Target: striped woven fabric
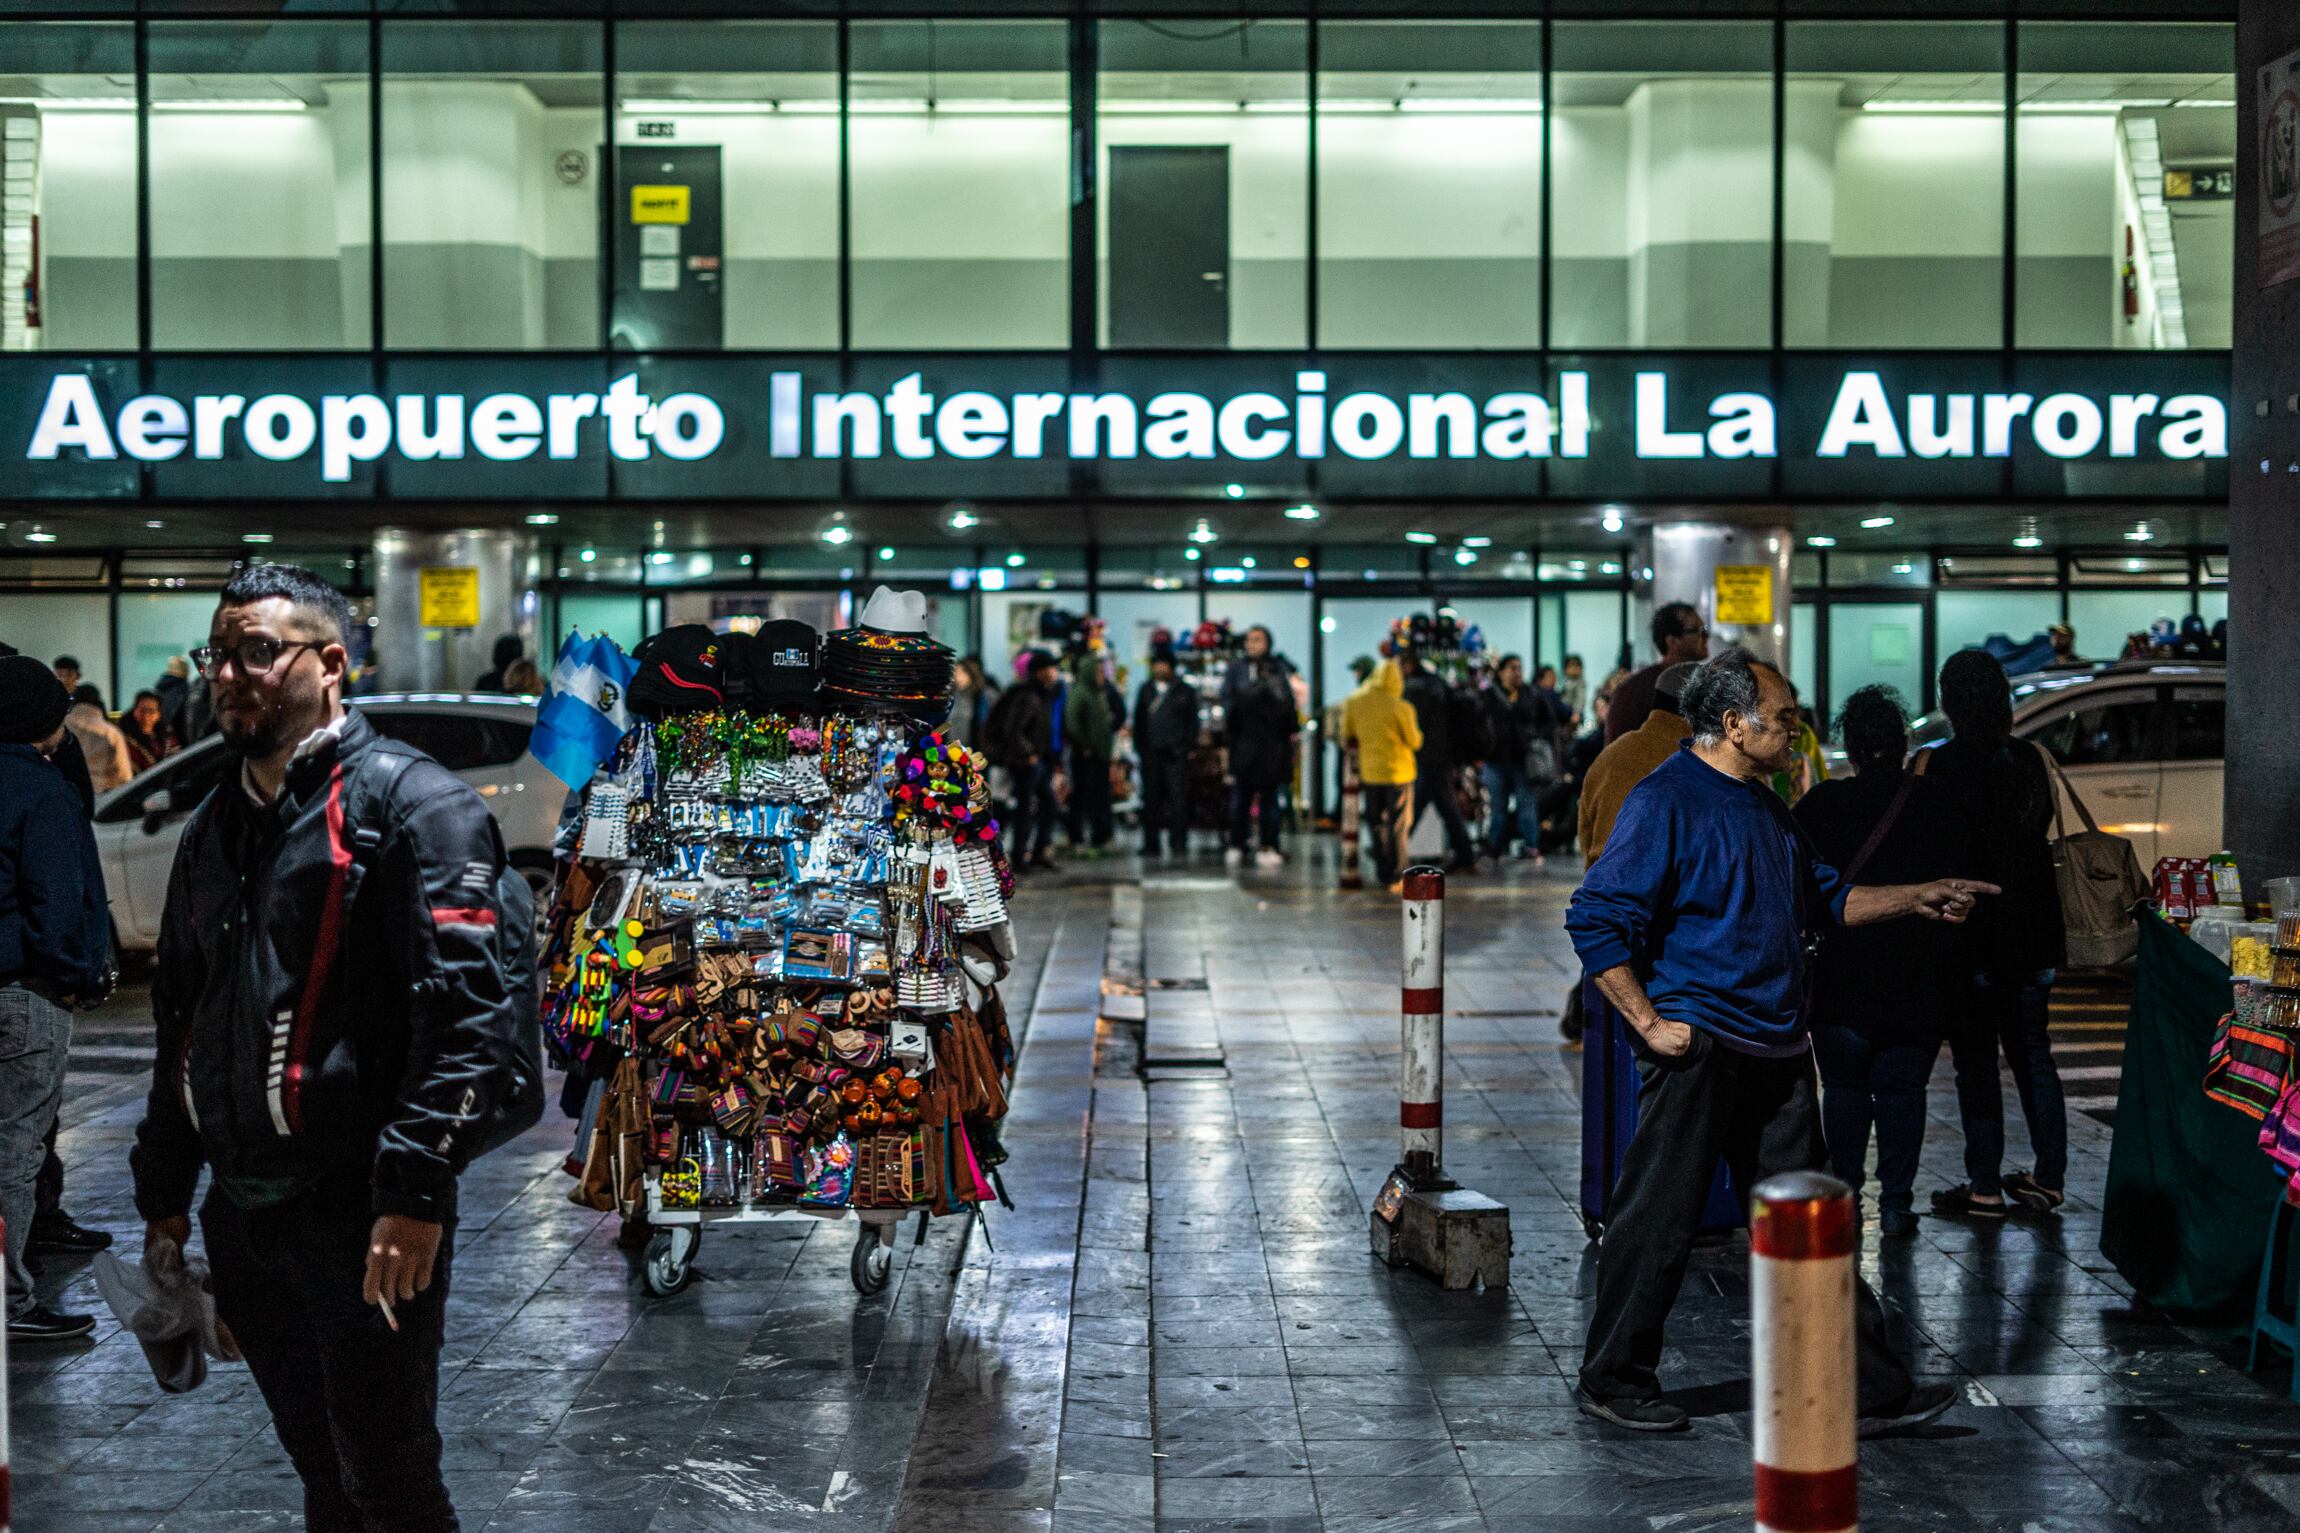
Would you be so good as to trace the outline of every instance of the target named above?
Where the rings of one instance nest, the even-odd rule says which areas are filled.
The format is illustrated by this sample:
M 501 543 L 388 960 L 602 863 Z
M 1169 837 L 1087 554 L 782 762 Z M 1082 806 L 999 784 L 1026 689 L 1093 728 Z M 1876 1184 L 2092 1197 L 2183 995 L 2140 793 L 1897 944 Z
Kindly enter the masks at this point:
M 2259 1142 L 2261 1149 L 2286 1170 L 2296 1173 L 2295 1188 L 2300 1190 L 2300 1083 L 2285 1092 L 2264 1123 Z
M 2221 1019 L 2203 1078 L 2206 1096 L 2262 1121 L 2278 1107 L 2292 1071 L 2294 1045 L 2291 1035 L 2246 1026 L 2232 1012 Z M 2295 1124 L 2295 1134 L 2300 1136 L 2300 1124 Z

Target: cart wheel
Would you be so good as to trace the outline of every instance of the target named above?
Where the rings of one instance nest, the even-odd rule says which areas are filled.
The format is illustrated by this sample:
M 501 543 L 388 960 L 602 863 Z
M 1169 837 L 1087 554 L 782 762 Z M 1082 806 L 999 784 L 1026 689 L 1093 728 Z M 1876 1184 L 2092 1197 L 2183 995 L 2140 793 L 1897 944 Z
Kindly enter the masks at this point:
M 669 1297 L 682 1291 L 693 1278 L 693 1257 L 699 1246 L 700 1231 L 692 1226 L 674 1226 L 657 1232 L 648 1243 L 642 1267 L 643 1284 L 647 1292 L 654 1297 Z
M 850 1277 L 858 1293 L 868 1296 L 882 1292 L 888 1285 L 891 1275 L 891 1246 L 881 1238 L 877 1225 L 861 1224 L 850 1260 Z

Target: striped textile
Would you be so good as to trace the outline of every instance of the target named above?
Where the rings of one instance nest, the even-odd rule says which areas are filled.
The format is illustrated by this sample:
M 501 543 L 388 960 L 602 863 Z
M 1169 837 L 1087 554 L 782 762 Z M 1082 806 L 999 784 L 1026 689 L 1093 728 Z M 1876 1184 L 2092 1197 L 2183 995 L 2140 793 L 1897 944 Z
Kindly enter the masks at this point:
M 2277 1109 L 2293 1069 L 2293 1041 L 2290 1035 L 2247 1026 L 2237 1020 L 2238 1014 L 2233 1012 L 2221 1018 L 2204 1075 L 2204 1095 L 2261 1121 Z

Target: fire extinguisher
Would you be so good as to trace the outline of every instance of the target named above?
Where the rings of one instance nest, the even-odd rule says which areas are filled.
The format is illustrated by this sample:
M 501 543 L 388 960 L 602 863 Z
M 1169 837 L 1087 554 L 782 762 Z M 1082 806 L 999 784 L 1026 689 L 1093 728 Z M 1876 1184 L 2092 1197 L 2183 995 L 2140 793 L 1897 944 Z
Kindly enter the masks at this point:
M 2128 224 L 2124 231 L 2124 261 L 2122 269 L 2122 291 L 2123 315 L 2128 325 L 2136 323 L 2139 313 L 2139 288 L 2136 263 L 2136 240 L 2134 228 Z

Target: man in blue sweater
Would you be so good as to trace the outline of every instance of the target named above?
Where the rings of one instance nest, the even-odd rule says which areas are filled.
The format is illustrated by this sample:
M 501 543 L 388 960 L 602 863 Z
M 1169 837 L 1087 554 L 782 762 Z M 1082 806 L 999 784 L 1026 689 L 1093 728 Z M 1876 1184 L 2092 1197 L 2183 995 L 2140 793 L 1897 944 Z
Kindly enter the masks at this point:
M 1860 925 L 1912 914 L 1959 923 L 1993 886 L 1966 879 L 1888 887 L 1853 887 L 1820 859 L 1767 783 L 1793 754 L 1799 720 L 1791 687 L 1778 672 L 1736 648 L 1707 661 L 1680 697 L 1692 737 L 1630 793 L 1604 850 L 1571 902 L 1566 925 L 1585 968 L 1630 1027 L 1641 1074 L 1638 1125 L 1625 1155 L 1600 1258 L 1598 1289 L 1579 1383 L 1583 1412 L 1634 1431 L 1680 1431 L 1690 1425 L 1685 1411 L 1661 1398 L 1657 1377 L 1666 1319 L 1679 1291 L 1716 1159 L 1723 1153 L 1743 1193 L 1773 1174 L 1827 1167 L 1804 997 L 1807 935 L 1829 925 Z M 1881 1307 L 1864 1282 L 1856 1288 L 1857 1391 L 1862 1436 L 1930 1420 L 1954 1401 L 1947 1385 L 1918 1385 L 1884 1335 Z

